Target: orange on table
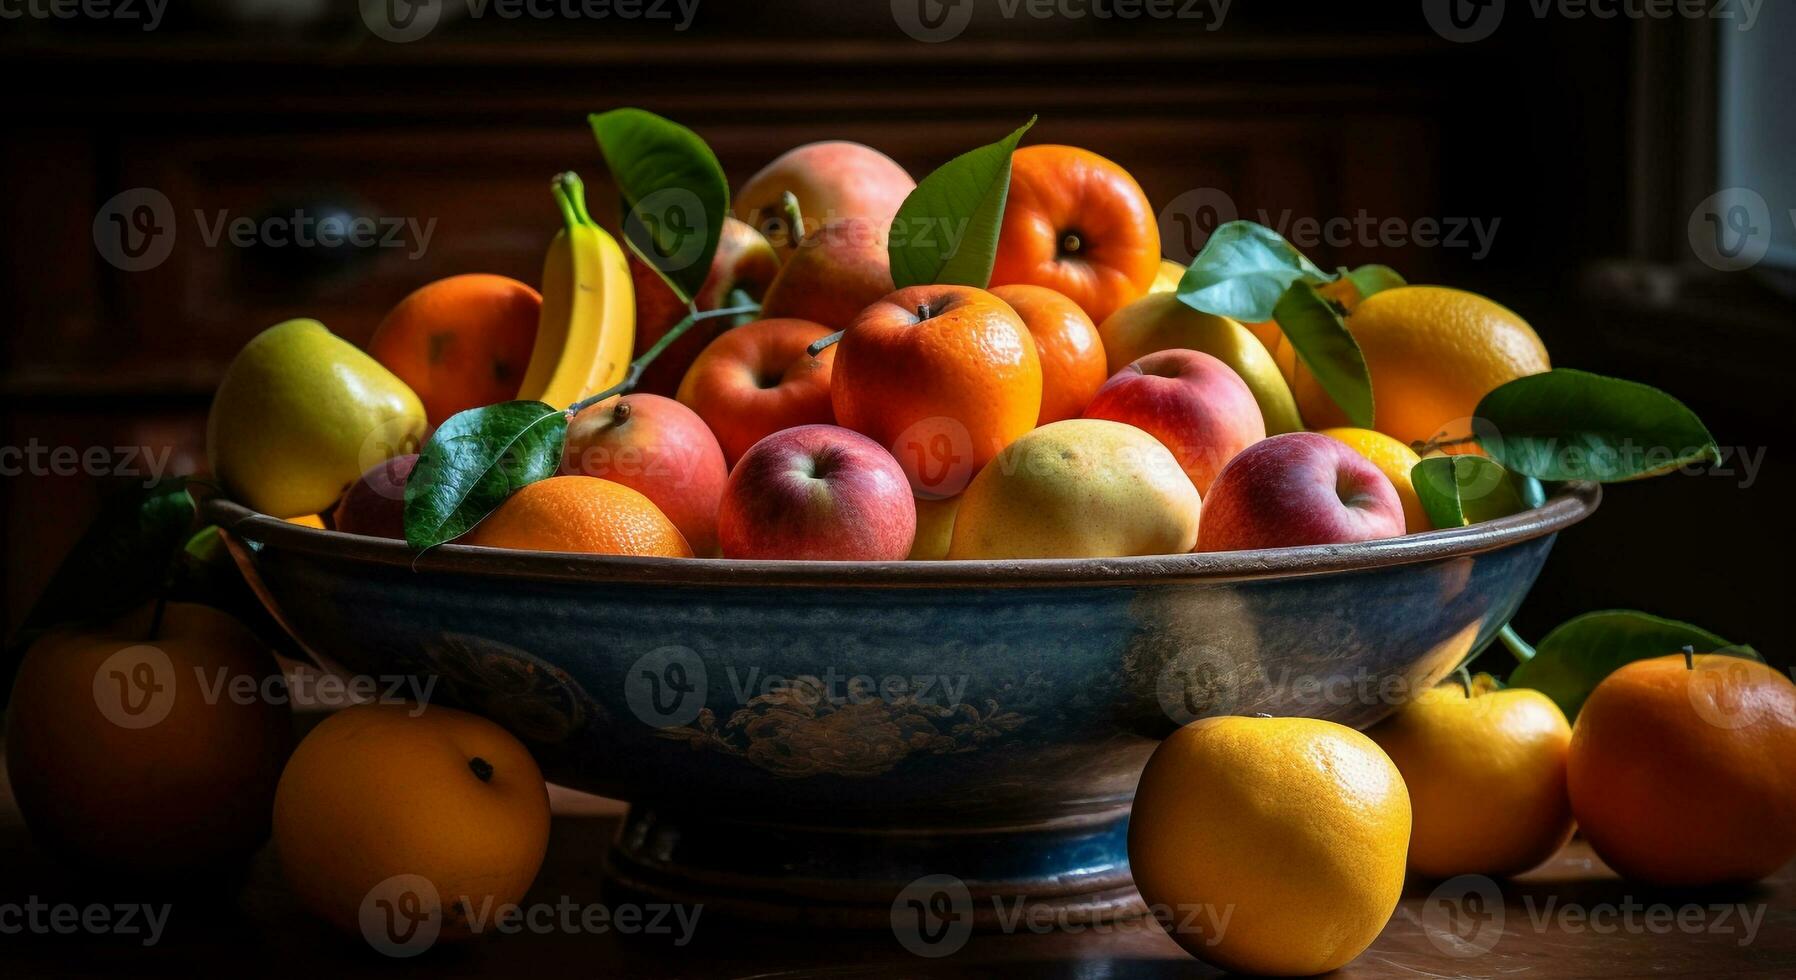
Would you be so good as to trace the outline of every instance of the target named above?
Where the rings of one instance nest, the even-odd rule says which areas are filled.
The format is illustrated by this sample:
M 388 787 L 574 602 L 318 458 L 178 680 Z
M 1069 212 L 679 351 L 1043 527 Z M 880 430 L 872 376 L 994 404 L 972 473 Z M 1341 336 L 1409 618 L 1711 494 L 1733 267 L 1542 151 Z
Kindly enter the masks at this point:
M 836 352 L 832 345 L 815 356 L 808 354 L 807 346 L 834 332 L 824 325 L 803 319 L 777 318 L 756 321 L 725 332 L 705 348 L 691 366 L 678 389 L 677 400 L 695 412 L 713 430 L 730 466 L 760 439 L 775 432 L 807 424 L 831 424 L 836 421 L 831 402 L 831 381 Z
M 1157 217 L 1139 185 L 1125 169 L 1098 154 L 1077 147 L 1045 144 L 1021 148 L 1013 153 L 1011 181 L 990 282 L 993 286 L 1026 283 L 1056 289 L 1076 302 L 1098 324 L 1118 308 L 1145 294 L 1157 277 L 1162 263 Z
M 387 314 L 368 343 L 367 352 L 415 391 L 423 403 L 429 423 L 436 426 L 460 411 L 515 399 L 534 348 L 541 303 L 539 292 L 524 283 L 499 275 L 465 274 L 434 281 L 409 294 Z
M 1612 672 L 1595 687 L 1576 716 L 1566 774 L 1572 809 L 1581 829 L 1599 856 L 1624 877 L 1655 884 L 1693 886 L 1754 880 L 1770 874 L 1796 856 L 1796 684 L 1773 667 L 1739 657 L 1704 653 L 1678 654 L 1631 662 Z
M 542 551 L 643 556 L 692 557 L 692 550 L 677 528 L 646 496 L 621 484 L 599 478 L 573 475 L 552 477 L 524 486 L 458 542 L 489 547 Z
M 1407 533 L 1412 534 L 1434 529 L 1413 485 L 1412 472 L 1421 458 L 1408 446 L 1392 437 L 1373 430 L 1348 427 L 1339 427 L 1320 430 L 1324 434 L 1345 443 L 1376 466 L 1393 484 L 1402 505 Z
M 1042 403 L 1036 422 L 1037 426 L 1080 416 L 1108 377 L 1106 354 L 1095 324 L 1076 303 L 1051 288 L 1026 284 L 997 286 L 989 290 L 1012 307 L 1025 324 L 1034 340 L 1042 372 Z
M 521 901 L 540 868 L 549 836 L 550 812 L 546 784 L 530 752 L 501 726 L 479 716 L 441 706 L 385 702 L 350 706 L 324 719 L 302 741 L 281 775 L 273 806 L 273 842 L 288 887 L 306 907 L 352 936 L 361 935 L 383 952 L 427 947 L 438 938 L 463 939 L 474 930 L 473 918 Z M 398 906 L 395 918 L 368 920 Z M 495 929 L 490 916 L 481 923 L 482 930 Z
M 1348 329 L 1362 350 L 1371 378 L 1375 402 L 1374 428 L 1413 446 L 1439 440 L 1458 440 L 1470 435 L 1470 420 L 1483 396 L 1505 382 L 1551 369 L 1548 353 L 1533 329 L 1520 316 L 1483 296 L 1447 287 L 1407 286 L 1381 291 L 1361 301 L 1346 319 Z M 1349 421 L 1303 364 L 1293 362 L 1293 391 L 1305 423 L 1316 429 L 1349 425 Z
M 986 462 L 1035 426 L 1042 399 L 1042 368 L 1031 333 L 1013 309 L 991 292 L 971 286 L 935 285 L 901 288 L 866 308 L 848 327 L 838 345 L 831 394 L 836 419 L 842 425 L 865 434 L 893 453 L 918 496 L 943 497 L 958 494 Z

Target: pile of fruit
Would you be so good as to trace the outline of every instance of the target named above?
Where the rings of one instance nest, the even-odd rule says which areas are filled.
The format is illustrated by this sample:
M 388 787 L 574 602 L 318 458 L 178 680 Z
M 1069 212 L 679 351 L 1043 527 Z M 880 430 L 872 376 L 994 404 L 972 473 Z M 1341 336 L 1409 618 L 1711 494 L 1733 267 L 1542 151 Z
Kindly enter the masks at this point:
M 1716 446 L 1698 419 L 1668 395 L 1627 382 L 1552 368 L 1545 347 L 1520 315 L 1469 291 L 1408 284 L 1384 266 L 1325 273 L 1268 228 L 1242 221 L 1221 226 L 1188 269 L 1162 260 L 1154 208 L 1126 169 L 1084 148 L 1018 144 L 1028 126 L 949 162 L 918 183 L 880 151 L 846 141 L 802 145 L 766 165 L 731 198 L 715 158 L 696 133 L 648 113 L 625 108 L 593 117 L 594 132 L 626 209 L 622 244 L 592 219 L 579 178 L 563 173 L 552 187 L 565 226 L 550 247 L 540 292 L 506 277 L 467 273 L 424 285 L 388 313 L 363 354 L 310 320 L 284 322 L 251 341 L 227 373 L 212 410 L 208 449 L 216 477 L 231 497 L 274 516 L 431 547 L 448 541 L 503 548 L 650 556 L 854 560 L 1109 557 L 1369 541 L 1508 514 L 1542 500 L 1541 480 L 1628 479 L 1713 458 Z

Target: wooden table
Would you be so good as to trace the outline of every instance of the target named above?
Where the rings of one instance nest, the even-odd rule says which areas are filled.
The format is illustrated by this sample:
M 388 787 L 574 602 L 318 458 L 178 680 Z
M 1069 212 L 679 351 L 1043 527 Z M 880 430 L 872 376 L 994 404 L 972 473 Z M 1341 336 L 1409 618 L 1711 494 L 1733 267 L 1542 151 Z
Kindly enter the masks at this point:
M 161 939 L 146 947 L 143 936 L 19 931 L 27 901 L 78 906 L 125 901 L 165 902 L 168 896 L 121 896 L 74 879 L 34 847 L 8 790 L 0 798 L 0 974 L 7 977 L 141 974 L 372 977 L 421 970 L 456 976 L 597 977 L 978 977 L 1159 978 L 1216 976 L 1220 972 L 1195 961 L 1145 919 L 1087 931 L 975 935 L 954 954 L 929 960 L 905 951 L 892 932 L 842 933 L 735 925 L 701 914 L 683 945 L 675 926 L 658 935 L 557 928 L 434 946 L 416 960 L 395 961 L 318 923 L 287 895 L 270 848 L 257 854 L 243 882 L 194 884 L 194 896 L 172 904 Z M 1618 880 L 1578 842 L 1546 866 L 1512 883 L 1472 882 L 1470 888 L 1413 882 L 1378 943 L 1337 976 L 1425 978 L 1597 977 L 1796 977 L 1796 865 L 1759 886 L 1698 893 L 1657 891 Z M 622 809 L 617 803 L 555 790 L 556 815 L 547 863 L 525 904 L 591 906 L 608 900 L 597 868 Z

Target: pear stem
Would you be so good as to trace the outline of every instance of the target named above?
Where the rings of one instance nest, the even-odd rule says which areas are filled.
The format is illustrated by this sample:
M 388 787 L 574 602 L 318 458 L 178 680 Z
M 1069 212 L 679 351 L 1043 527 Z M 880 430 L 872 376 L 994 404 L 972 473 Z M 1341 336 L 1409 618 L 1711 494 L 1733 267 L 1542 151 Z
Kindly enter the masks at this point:
M 568 408 L 568 414 L 575 414 L 612 396 L 630 391 L 639 383 L 642 375 L 649 365 L 698 322 L 717 318 L 759 313 L 761 308 L 758 303 L 699 312 L 692 306 L 688 315 L 673 327 L 645 352 L 631 363 L 623 380 L 615 385 L 581 400 Z
M 787 224 L 787 237 L 791 247 L 797 248 L 804 237 L 804 228 L 802 211 L 796 195 L 789 190 L 782 193 L 781 212 Z

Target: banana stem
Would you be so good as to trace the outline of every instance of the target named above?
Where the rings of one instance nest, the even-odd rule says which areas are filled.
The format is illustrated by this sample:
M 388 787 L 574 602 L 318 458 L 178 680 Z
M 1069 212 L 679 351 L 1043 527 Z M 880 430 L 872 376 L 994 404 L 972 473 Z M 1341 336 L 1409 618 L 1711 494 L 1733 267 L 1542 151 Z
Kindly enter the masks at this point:
M 552 192 L 563 214 L 564 220 L 569 228 L 579 225 L 595 225 L 585 202 L 583 181 L 573 172 L 569 171 L 557 175 L 552 185 Z
M 1535 648 L 1520 638 L 1511 625 L 1506 623 L 1498 633 L 1498 637 L 1516 658 L 1519 663 L 1524 663 L 1532 659 L 1536 653 Z
M 713 319 L 761 312 L 758 303 L 699 312 L 695 308 L 646 351 L 631 363 L 623 380 L 570 406 L 567 413 L 575 414 L 610 397 L 632 390 L 650 364 L 698 322 Z

